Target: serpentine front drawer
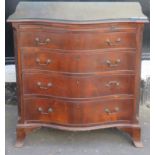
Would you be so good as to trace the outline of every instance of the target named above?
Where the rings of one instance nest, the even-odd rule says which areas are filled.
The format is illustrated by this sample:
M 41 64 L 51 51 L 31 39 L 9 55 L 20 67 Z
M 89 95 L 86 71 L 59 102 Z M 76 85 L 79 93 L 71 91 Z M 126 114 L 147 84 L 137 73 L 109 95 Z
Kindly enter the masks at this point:
M 109 50 L 111 51 L 97 50 L 84 51 L 79 50 L 70 52 L 69 51 L 61 50 L 51 50 L 43 48 L 22 48 L 21 53 L 22 69 L 25 70 L 44 70 L 61 72 L 78 73 L 88 73 L 97 72 L 118 71 L 123 71 L 134 72 L 136 66 L 135 61 L 136 51 L 134 50 L 129 50 L 125 49 L 121 50 Z
M 134 75 L 86 75 L 82 76 L 74 75 L 66 75 L 53 73 L 45 72 L 33 73 L 35 72 L 31 73 L 24 73 L 23 76 L 23 93 L 27 95 L 40 95 L 55 96 L 73 98 L 90 98 L 103 96 L 108 95 L 114 95 L 125 94 L 134 95 Z

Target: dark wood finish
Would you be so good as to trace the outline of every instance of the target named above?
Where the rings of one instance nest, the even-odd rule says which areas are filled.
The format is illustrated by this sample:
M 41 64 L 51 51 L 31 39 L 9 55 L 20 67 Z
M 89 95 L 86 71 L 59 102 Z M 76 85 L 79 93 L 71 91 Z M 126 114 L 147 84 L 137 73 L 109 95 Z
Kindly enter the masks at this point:
M 56 99 L 40 98 L 26 98 L 25 100 L 24 98 L 25 112 L 25 118 L 26 122 L 32 123 L 36 122 L 53 123 L 61 125 L 83 126 L 87 126 L 100 124 L 105 123 L 116 122 L 120 121 L 121 122 L 131 122 L 132 120 L 132 116 L 130 115 L 133 111 L 133 99 L 109 99 L 89 101 L 71 101 L 69 102 L 65 100 Z M 28 110 L 31 114 L 27 113 Z
M 80 50 L 79 50 L 72 52 L 67 51 L 63 50 L 51 50 L 43 48 L 37 49 L 39 48 L 23 48 L 22 51 L 22 60 L 23 70 L 28 70 L 32 69 L 55 71 L 63 72 L 78 73 L 103 72 L 101 71 L 135 71 L 135 51 L 133 50 L 112 50 L 104 52 L 104 50 L 93 50 L 85 52 Z M 113 57 L 110 56 L 112 55 Z
M 56 96 L 64 97 L 77 98 L 88 98 L 102 96 L 106 95 L 125 94 L 134 94 L 134 76 L 132 75 L 103 75 L 105 76 L 99 75 L 84 75 L 86 76 L 71 75 L 73 76 L 60 74 L 55 73 L 43 72 L 40 71 L 39 73 L 25 73 L 21 76 L 23 76 L 23 92 L 24 94 L 35 95 L 44 95 L 51 96 L 49 95 Z
M 76 32 L 69 31 L 71 32 L 62 31 L 50 32 L 41 30 L 41 31 L 20 32 L 20 46 L 25 47 L 44 47 L 52 49 L 58 49 L 75 50 L 73 49 L 80 50 L 84 49 L 87 50 L 93 49 L 112 48 L 132 48 L 134 49 L 136 45 L 135 43 L 135 39 L 136 33 L 126 33 L 122 32 L 102 33 L 99 31 L 94 31 L 86 32 L 82 31 Z
M 140 147 L 138 148 L 144 147 L 141 141 L 141 128 L 139 127 L 129 127 L 131 128 L 127 127 L 119 127 L 118 129 L 125 132 L 131 136 L 133 143 L 136 147 Z
M 54 31 L 63 32 L 80 32 L 82 31 L 87 32 L 91 32 L 93 30 L 94 32 L 98 31 L 96 32 L 136 32 L 137 26 L 137 24 L 132 22 L 119 22 L 103 23 L 105 24 L 101 23 L 93 24 L 94 23 L 88 24 L 78 24 L 80 23 L 74 24 L 69 24 L 65 23 L 61 24 L 61 23 L 50 22 L 50 25 L 46 23 L 48 22 L 42 23 L 44 22 L 38 22 L 30 21 L 32 22 L 22 24 L 22 23 L 20 24 L 18 28 L 19 28 L 20 32 L 31 31 L 41 31 L 56 32 Z M 37 22 L 38 23 L 40 24 L 38 26 Z
M 17 139 L 16 137 L 16 142 L 15 146 L 18 147 L 22 147 L 24 144 L 24 140 L 27 134 L 31 133 L 31 132 L 35 131 L 41 127 L 33 126 L 29 127 L 25 128 L 27 127 L 22 127 L 17 125 L 16 131 L 16 135 Z
M 30 3 L 22 2 L 14 15 L 9 18 L 12 23 L 14 30 L 14 36 L 16 51 L 16 64 L 17 74 L 18 96 L 19 107 L 18 105 L 19 116 L 17 128 L 17 147 L 22 146 L 25 136 L 34 129 L 41 127 L 50 127 L 64 130 L 75 131 L 81 131 L 115 127 L 120 128 L 130 134 L 136 147 L 141 147 L 141 136 L 139 124 L 139 100 L 140 68 L 142 36 L 144 22 L 146 21 L 146 17 L 141 14 L 139 5 L 136 3 L 119 3 L 118 7 L 111 5 L 114 3 L 108 3 L 109 8 L 104 10 L 112 13 L 110 15 L 106 14 L 99 14 L 95 17 L 88 16 L 86 21 L 86 16 L 79 21 L 80 15 L 72 13 L 60 16 L 59 11 L 57 15 L 59 21 L 55 22 L 56 14 L 49 13 L 49 19 L 45 19 L 44 14 L 40 14 L 40 19 L 34 17 L 38 16 L 40 12 L 33 11 L 29 13 Z M 117 10 L 121 9 L 122 5 L 132 7 L 132 11 L 128 11 L 123 14 L 113 14 L 113 8 Z M 98 10 L 96 5 L 93 7 L 94 2 L 90 4 L 93 9 L 88 11 Z M 74 4 L 69 2 L 64 4 L 64 8 L 66 5 L 66 14 L 68 6 Z M 51 8 L 57 6 L 56 3 L 48 3 Z M 108 5 L 100 2 L 102 8 L 100 11 Z M 36 10 L 40 8 L 40 4 L 36 3 Z M 132 13 L 139 17 L 133 18 Z M 44 6 L 46 11 L 47 2 Z M 81 3 L 77 3 L 83 8 Z M 77 6 L 76 10 L 81 10 Z M 28 12 L 25 14 L 25 8 Z M 137 10 L 136 14 L 133 9 Z M 19 11 L 23 8 L 23 12 Z

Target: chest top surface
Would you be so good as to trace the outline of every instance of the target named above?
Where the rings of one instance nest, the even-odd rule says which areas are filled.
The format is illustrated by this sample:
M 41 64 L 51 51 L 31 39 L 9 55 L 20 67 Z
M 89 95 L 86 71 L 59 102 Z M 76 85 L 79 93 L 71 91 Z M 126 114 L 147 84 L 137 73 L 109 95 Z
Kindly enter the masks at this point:
M 147 18 L 142 12 L 140 4 L 137 2 L 19 2 L 16 9 L 15 13 L 9 17 L 8 21 L 11 22 L 32 21 L 42 21 L 66 23 L 99 23 L 113 21 L 117 21 L 146 22 Z

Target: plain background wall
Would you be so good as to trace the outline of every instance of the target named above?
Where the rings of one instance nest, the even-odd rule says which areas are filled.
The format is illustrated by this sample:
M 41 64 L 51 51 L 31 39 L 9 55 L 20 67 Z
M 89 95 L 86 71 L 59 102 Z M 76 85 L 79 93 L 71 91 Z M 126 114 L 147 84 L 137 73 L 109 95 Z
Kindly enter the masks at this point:
M 10 63 L 11 62 L 15 62 L 11 60 L 14 60 L 14 54 L 13 41 L 13 37 L 12 28 L 10 23 L 6 23 L 5 30 L 6 39 L 5 42 L 6 42 L 5 45 L 6 49 L 5 50 L 6 63 L 9 63 L 8 59 L 9 60 L 11 59 Z M 148 0 L 103 0 L 101 1 L 105 2 L 103 1 L 108 2 L 106 1 L 111 2 L 131 2 L 135 1 L 135 2 L 139 1 L 142 6 L 142 9 L 145 15 L 148 15 L 146 16 L 150 17 L 150 1 Z M 150 41 L 150 27 L 149 23 L 145 25 L 144 33 L 143 46 L 143 53 L 149 53 Z M 5 0 L 6 20 L 13 12 L 14 12 L 17 5 L 20 0 Z M 84 1 L 82 0 L 72 0 L 73 2 L 80 1 Z M 33 1 L 46 1 L 44 0 L 30 0 Z M 53 0 L 45 0 L 48 1 L 55 1 Z M 26 1 L 31 1 L 29 0 L 23 0 Z M 92 1 L 90 0 L 84 0 L 87 1 Z M 96 0 L 92 0 L 94 1 Z

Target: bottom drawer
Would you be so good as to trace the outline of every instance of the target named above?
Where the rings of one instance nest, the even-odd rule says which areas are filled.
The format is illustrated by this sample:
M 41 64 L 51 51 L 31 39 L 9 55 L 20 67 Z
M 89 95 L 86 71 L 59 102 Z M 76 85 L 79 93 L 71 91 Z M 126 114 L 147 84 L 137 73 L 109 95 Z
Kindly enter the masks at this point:
M 130 121 L 132 119 L 134 100 L 132 99 L 113 99 L 107 100 L 85 101 L 68 101 L 55 99 L 39 98 L 28 98 L 24 100 L 24 105 L 25 121 L 28 122 L 40 122 L 51 123 L 69 125 L 89 125 L 114 122 L 126 121 Z

